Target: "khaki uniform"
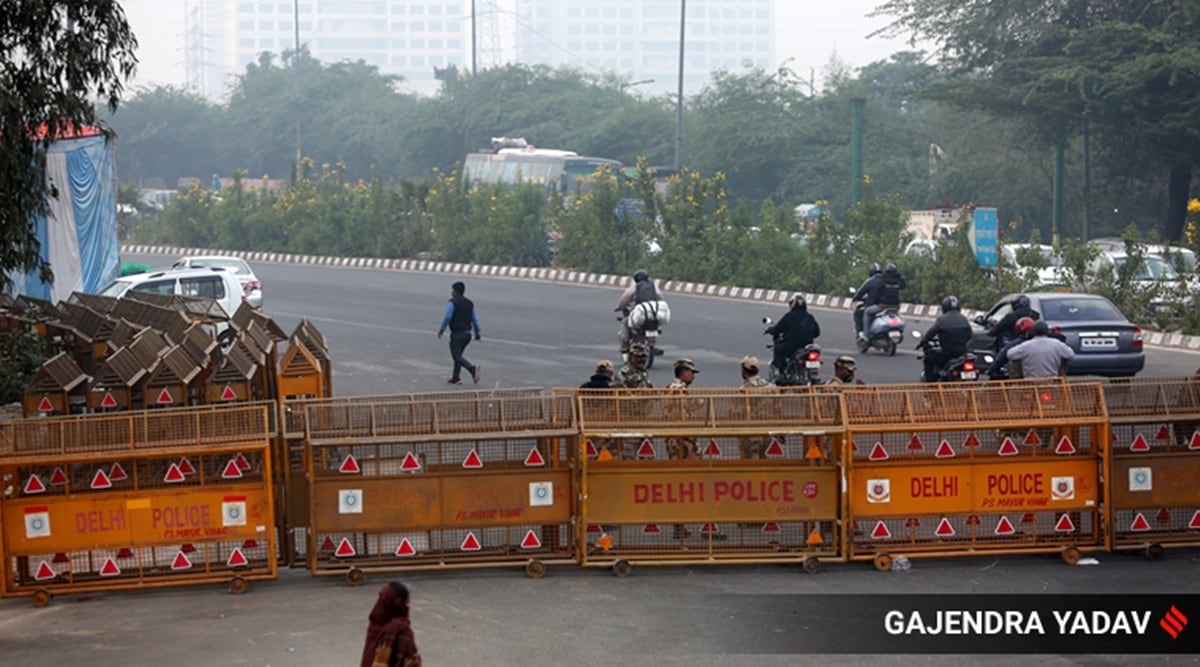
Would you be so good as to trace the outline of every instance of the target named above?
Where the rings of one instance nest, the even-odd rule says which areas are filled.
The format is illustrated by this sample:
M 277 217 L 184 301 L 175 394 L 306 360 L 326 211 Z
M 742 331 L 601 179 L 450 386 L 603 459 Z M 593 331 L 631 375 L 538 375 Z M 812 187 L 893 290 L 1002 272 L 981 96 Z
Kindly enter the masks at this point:
M 747 459 L 760 459 L 765 458 L 765 450 L 769 445 L 770 439 L 763 436 L 750 436 L 742 439 L 742 458 Z M 757 375 L 743 380 L 741 388 L 748 391 L 765 391 L 775 386 L 771 381 Z
M 673 460 L 696 459 L 700 457 L 696 439 L 691 437 L 674 437 L 668 439 L 666 444 L 669 457 Z M 687 401 L 677 401 L 672 398 L 666 398 L 671 404 L 668 411 L 681 420 L 690 417 Z M 689 385 L 676 377 L 668 386 L 668 390 L 676 390 L 682 393 L 687 391 Z

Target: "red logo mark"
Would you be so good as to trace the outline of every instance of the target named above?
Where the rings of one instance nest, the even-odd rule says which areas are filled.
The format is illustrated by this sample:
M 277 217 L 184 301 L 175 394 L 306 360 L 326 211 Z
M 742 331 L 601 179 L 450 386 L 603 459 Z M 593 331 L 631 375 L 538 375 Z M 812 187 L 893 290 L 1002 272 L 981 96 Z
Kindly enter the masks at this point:
M 819 490 L 818 483 L 809 481 L 805 483 L 802 489 L 803 494 L 806 498 L 811 499 L 815 498 L 818 494 Z
M 1160 626 L 1174 639 L 1176 639 L 1188 623 L 1188 619 L 1178 610 L 1176 606 L 1172 606 L 1160 621 Z

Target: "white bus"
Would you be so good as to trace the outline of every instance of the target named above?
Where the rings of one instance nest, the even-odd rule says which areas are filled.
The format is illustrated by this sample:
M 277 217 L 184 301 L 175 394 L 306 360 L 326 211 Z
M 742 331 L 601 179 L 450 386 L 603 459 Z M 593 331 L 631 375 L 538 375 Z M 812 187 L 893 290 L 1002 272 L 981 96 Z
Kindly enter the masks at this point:
M 464 160 L 464 178 L 471 184 L 510 184 L 527 183 L 544 184 L 548 189 L 553 188 L 568 198 L 579 193 L 580 180 L 592 175 L 601 166 L 607 166 L 619 174 L 622 166 L 619 161 L 602 158 L 580 156 L 573 151 L 536 148 L 526 144 L 521 140 L 493 139 L 494 151 L 469 153 Z

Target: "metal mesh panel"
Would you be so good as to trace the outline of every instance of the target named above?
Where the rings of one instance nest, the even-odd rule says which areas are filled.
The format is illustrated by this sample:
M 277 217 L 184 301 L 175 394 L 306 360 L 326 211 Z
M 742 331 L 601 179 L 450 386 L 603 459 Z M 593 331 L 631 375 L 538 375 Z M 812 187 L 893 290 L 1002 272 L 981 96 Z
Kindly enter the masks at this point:
M 474 562 L 482 566 L 499 562 L 517 561 L 522 562 L 531 558 L 568 557 L 574 552 L 574 537 L 568 524 L 474 527 L 439 530 L 395 531 L 376 533 L 359 533 L 319 532 L 316 536 L 318 569 L 336 568 L 350 565 L 395 568 L 433 563 Z
M 770 393 L 732 392 L 728 389 L 712 390 L 689 390 L 685 395 L 673 390 L 641 389 L 607 393 L 582 393 L 578 395 L 580 424 L 584 429 L 594 432 L 676 428 L 735 428 L 739 427 L 793 429 L 809 427 L 818 428 L 840 428 L 842 424 L 841 400 L 839 393 L 813 391 Z
M 895 431 L 853 432 L 852 458 L 859 463 L 883 460 L 930 460 L 970 457 L 991 459 L 1000 456 L 1042 457 L 1089 456 L 1097 454 L 1094 429 L 1090 426 L 1074 427 L 1046 427 L 987 428 L 899 432 Z
M 1115 538 L 1125 541 L 1159 541 L 1164 542 L 1183 541 L 1200 542 L 1200 510 L 1195 507 L 1184 508 L 1144 507 L 1143 508 L 1113 509 L 1113 534 Z
M 321 398 L 292 399 L 284 401 L 284 433 L 290 437 L 298 437 L 304 434 L 308 406 L 330 407 L 369 403 L 380 404 L 395 404 L 419 402 L 433 402 L 445 400 L 468 400 L 516 398 L 535 398 L 544 396 L 544 390 L 538 386 L 531 388 L 510 388 L 472 391 L 450 391 L 392 395 L 367 395 Z
M 401 396 L 395 400 L 335 405 L 310 404 L 305 407 L 308 437 L 313 440 L 326 440 L 356 438 L 490 432 L 507 432 L 548 428 L 549 412 L 545 396 L 521 396 L 502 398 L 480 396 L 466 399 L 460 398 L 436 400 L 409 400 Z
M 1173 421 L 1164 418 L 1151 422 L 1134 422 L 1122 423 L 1115 421 L 1111 424 L 1112 444 L 1112 453 L 1116 456 L 1135 456 L 1149 452 L 1160 453 L 1189 451 L 1193 446 L 1200 449 L 1200 417 L 1196 420 Z
M 548 465 L 565 465 L 571 458 L 573 440 L 566 440 L 557 448 L 551 447 L 536 437 L 512 438 L 496 438 L 443 442 L 435 441 L 362 445 L 313 445 L 312 450 L 314 475 L 338 475 L 351 455 L 363 476 L 391 476 L 436 471 L 440 468 L 442 472 L 461 472 L 472 450 L 483 468 L 494 470 L 498 467 L 524 468 L 526 459 L 535 448 Z
M 839 525 L 834 521 L 773 522 L 662 524 L 641 524 L 587 525 L 585 531 L 587 552 L 590 559 L 679 556 L 694 559 L 704 554 L 734 558 L 757 558 L 774 555 L 787 558 L 799 553 L 836 555 L 840 541 Z
M 843 390 L 849 426 L 875 426 L 901 428 L 911 425 L 946 423 L 968 423 L 1043 420 L 1058 421 L 1102 418 L 1106 416 L 1100 385 L 1092 383 L 1068 383 L 1064 381 L 1015 381 L 980 385 L 961 383 L 944 383 L 901 386 L 891 385 L 868 387 L 856 386 Z
M 1117 422 L 1123 418 L 1155 416 L 1190 416 L 1200 420 L 1200 378 L 1190 377 L 1145 377 L 1106 382 L 1102 385 L 1109 415 Z
M 583 441 L 582 448 L 585 455 L 594 460 L 599 459 L 605 449 L 614 460 L 643 462 L 688 459 L 699 459 L 716 462 L 723 461 L 785 460 L 790 459 L 839 460 L 842 434 L 759 433 L 732 435 L 688 435 L 615 437 L 602 435 L 590 435 Z
M 859 516 L 852 523 L 851 541 L 856 550 L 869 552 L 905 549 L 915 551 L 942 551 L 967 547 L 1004 549 L 1024 547 L 1089 544 L 1099 540 L 1099 525 L 1095 511 L 1070 511 L 1066 512 L 1015 512 L 1004 514 L 919 515 L 910 517 L 881 517 Z

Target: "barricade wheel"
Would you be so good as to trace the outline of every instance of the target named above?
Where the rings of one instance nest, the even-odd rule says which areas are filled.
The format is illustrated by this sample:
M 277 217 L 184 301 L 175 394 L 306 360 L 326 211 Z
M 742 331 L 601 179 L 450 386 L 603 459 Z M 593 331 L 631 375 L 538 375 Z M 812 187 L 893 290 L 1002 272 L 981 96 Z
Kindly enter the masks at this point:
M 873 564 L 878 571 L 887 572 L 891 570 L 892 566 L 892 558 L 889 554 L 881 553 L 875 556 L 873 560 Z
M 821 568 L 822 563 L 817 557 L 809 556 L 803 560 L 803 567 L 804 571 L 810 574 L 816 574 Z
M 632 567 L 628 561 L 622 560 L 618 560 L 613 564 L 612 568 L 615 575 L 622 578 L 626 577 L 631 573 Z
M 1067 547 L 1062 551 L 1061 556 L 1064 562 L 1069 565 L 1074 565 L 1081 559 L 1081 553 L 1077 547 Z
M 1147 558 L 1151 560 L 1160 560 L 1164 555 L 1164 549 L 1161 544 L 1154 543 L 1156 544 L 1150 544 L 1146 549 L 1145 553 Z
M 236 594 L 240 595 L 246 591 L 249 583 L 240 575 L 238 576 L 234 576 L 230 581 L 228 586 L 230 594 Z
M 365 578 L 365 573 L 360 568 L 354 567 L 349 570 L 346 575 L 346 580 L 349 585 L 357 587 L 363 585 Z
M 525 567 L 525 572 L 528 577 L 532 579 L 539 579 L 545 574 L 545 564 L 538 560 L 530 560 Z
M 39 589 L 33 594 L 32 599 L 33 605 L 38 608 L 42 608 L 48 605 L 53 596 L 47 589 Z

